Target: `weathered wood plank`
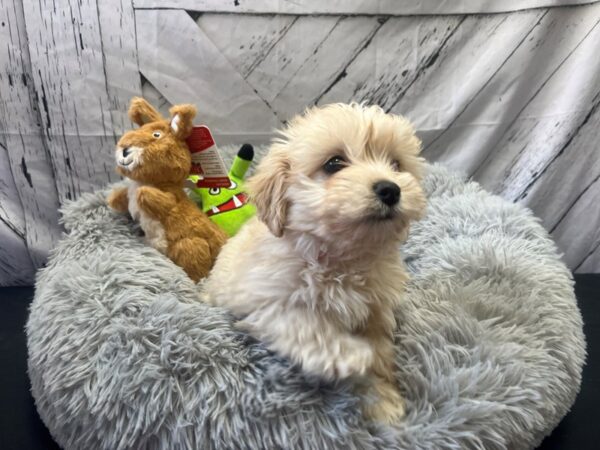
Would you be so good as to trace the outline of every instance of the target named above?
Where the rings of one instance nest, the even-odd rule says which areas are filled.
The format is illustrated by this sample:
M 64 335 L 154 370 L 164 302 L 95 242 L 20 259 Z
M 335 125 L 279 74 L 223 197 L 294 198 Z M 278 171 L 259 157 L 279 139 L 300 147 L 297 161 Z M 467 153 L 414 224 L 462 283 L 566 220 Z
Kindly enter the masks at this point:
M 427 158 L 445 162 L 470 174 L 474 173 L 490 154 L 498 151 L 496 145 L 523 110 L 582 39 L 595 25 L 598 19 L 596 14 L 585 14 L 568 9 L 551 9 L 541 19 L 524 40 L 510 55 L 453 121 L 449 124 L 449 128 L 439 133 L 425 148 L 424 154 Z
M 307 17 L 303 16 L 298 18 L 287 30 L 275 46 L 259 64 L 254 67 L 247 77 L 248 83 L 256 90 L 258 94 L 270 104 L 306 62 L 317 50 L 319 46 L 330 34 L 340 20 L 338 17 L 326 16 Z M 305 38 L 310 35 L 310 39 Z
M 112 150 L 114 140 L 103 58 L 97 3 L 92 0 L 84 0 L 80 2 L 64 2 L 23 0 L 24 9 L 28 12 L 25 16 L 34 83 L 39 96 L 38 108 L 42 111 L 42 121 L 43 131 L 55 172 L 59 201 L 74 198 L 82 192 L 89 191 L 107 183 L 118 179 L 113 169 L 114 164 Z
M 99 0 L 97 1 L 104 70 L 113 132 L 117 137 L 132 127 L 127 114 L 130 97 L 142 95 L 141 83 L 137 58 L 137 50 L 134 14 L 132 0 Z
M 600 196 L 600 179 L 597 179 L 582 195 L 566 216 L 553 231 L 552 235 L 559 247 L 564 253 L 563 259 L 570 268 L 578 270 L 585 264 L 585 270 L 591 269 L 589 258 L 595 251 L 600 244 L 600 208 L 597 203 Z M 595 266 L 594 271 L 598 271 L 599 267 Z
M 237 61 L 236 68 L 242 72 L 248 82 L 270 105 L 279 117 L 285 120 L 302 110 L 317 99 L 325 86 L 331 84 L 348 62 L 370 42 L 371 37 L 385 21 L 370 17 L 301 17 L 282 21 L 281 16 L 236 16 L 235 26 L 228 14 L 212 14 L 199 16 L 198 23 L 208 30 L 208 36 L 230 61 Z M 246 31 L 249 35 L 248 40 L 244 40 Z M 304 39 L 309 34 L 312 39 Z M 248 52 L 242 51 L 248 47 Z
M 333 83 L 326 87 L 318 99 L 318 104 L 323 104 L 340 101 L 363 101 L 376 104 L 387 110 L 393 106 L 402 92 L 409 88 L 419 74 L 435 61 L 436 56 L 447 40 L 457 29 L 463 20 L 462 16 L 449 16 L 437 18 L 390 18 L 377 32 L 361 53 L 344 68 Z
M 278 126 L 279 122 L 271 110 L 220 52 L 206 35 L 184 11 L 168 10 L 137 10 L 136 15 L 136 27 L 138 34 L 138 51 L 140 69 L 144 77 L 171 103 L 191 102 L 196 104 L 199 109 L 199 120 L 210 125 L 221 144 L 245 141 L 263 141 L 269 137 L 270 133 L 256 133 L 256 130 L 269 130 Z M 185 35 L 185 41 L 180 37 Z
M 539 172 L 539 176 L 529 178 L 531 185 L 519 199 L 533 210 L 542 219 L 544 226 L 552 232 L 568 214 L 581 197 L 597 180 L 600 175 L 600 94 L 596 94 L 594 105 L 585 116 L 577 121 L 580 126 L 570 128 L 565 137 L 569 139 L 560 147 L 553 148 L 551 158 L 547 160 L 547 165 Z M 566 118 L 560 117 L 553 120 L 554 124 L 558 124 Z M 595 210 L 600 209 L 600 202 L 589 212 L 593 215 Z M 527 148 L 531 158 L 535 157 L 531 148 Z M 600 227 L 600 223 L 592 223 L 591 226 Z M 552 136 L 548 132 L 548 139 Z M 580 226 L 587 226 L 584 222 Z
M 600 244 L 590 251 L 590 252 L 585 258 L 575 269 L 575 273 L 598 273 L 600 266 Z
M 475 174 L 475 178 L 481 179 L 486 187 L 511 200 L 522 198 L 528 187 L 535 185 L 537 176 L 562 152 L 571 159 L 581 159 L 583 155 L 564 149 L 571 143 L 575 133 L 591 130 L 590 126 L 580 129 L 589 112 L 600 100 L 600 59 L 590 60 L 590 56 L 600 47 L 600 3 L 597 9 L 599 22 L 586 37 L 575 36 L 581 41 L 542 85 L 535 96 L 522 110 L 495 146 L 484 163 Z M 562 174 L 567 178 L 562 181 L 564 191 L 577 191 L 578 174 L 571 169 Z M 584 153 L 589 153 L 589 148 L 580 148 Z M 544 216 L 544 221 L 553 221 L 549 217 Z M 584 166 L 582 172 L 590 173 Z M 580 67 L 587 67 L 584 72 Z M 591 159 L 587 165 L 593 164 Z M 579 181 L 584 183 L 585 177 Z
M 255 0 L 236 0 L 232 1 L 214 0 L 134 0 L 135 8 L 158 8 L 181 9 L 198 11 L 249 13 L 310 14 L 326 14 L 341 15 L 345 14 L 382 15 L 465 14 L 494 13 L 552 6 L 583 4 L 591 3 L 595 0 L 513 0 L 495 1 L 465 0 L 458 2 L 441 2 L 437 0 L 422 0 L 415 2 L 388 0 L 369 1 L 365 0 Z
M 270 103 L 280 117 L 287 120 L 307 106 L 315 103 L 325 88 L 335 82 L 348 64 L 348 61 L 353 61 L 371 42 L 374 36 L 385 23 L 385 19 L 362 17 L 343 17 L 339 19 L 325 37 L 285 83 L 278 94 Z M 291 48 L 278 45 L 282 53 L 296 59 L 296 52 Z M 272 74 L 277 76 L 277 71 Z
M 11 165 L 4 139 L 5 135 L 0 132 L 0 221 L 15 234 L 21 237 L 25 246 L 25 223 L 22 206 L 19 199 L 19 195 L 15 185 L 11 169 Z
M 153 105 L 164 117 L 168 117 L 169 113 L 169 109 L 172 105 L 148 80 L 144 79 L 142 82 L 142 93 L 143 97 Z
M 16 187 L 14 183 L 7 151 L 4 145 L 4 134 L 0 128 L 0 259 L 0 287 L 5 286 L 24 285 L 31 284 L 35 270 L 28 252 L 25 236 L 25 223 L 24 214 Z M 4 77 L 4 72 L 0 77 L 0 79 Z
M 34 88 L 31 76 L 31 66 L 28 48 L 23 3 L 0 0 L 0 40 L 3 44 L 0 49 L 0 121 L 3 125 L 3 143 L 7 151 L 7 159 L 1 163 L 6 165 L 6 171 L 11 170 L 15 190 L 9 199 L 0 199 L 0 203 L 7 208 L 9 204 L 18 205 L 23 225 L 22 234 L 27 248 L 24 254 L 12 254 L 13 259 L 24 259 L 19 263 L 20 271 L 29 268 L 32 273 L 23 273 L 18 275 L 19 279 L 32 278 L 34 267 L 40 267 L 45 261 L 49 251 L 60 236 L 60 230 L 58 226 L 58 197 L 51 163 L 41 129 L 37 95 Z M 12 240 L 12 250 L 15 250 L 16 241 Z
M 30 260 L 28 254 L 23 237 L 14 233 L 14 230 L 6 226 L 4 222 L 0 221 L 0 237 L 2 244 L 0 247 L 0 287 L 24 285 L 31 285 L 34 279 L 35 269 Z
M 263 61 L 269 53 L 287 31 L 290 26 L 298 19 L 297 17 L 281 15 L 259 15 L 213 14 L 209 13 L 200 15 L 196 22 L 218 49 L 239 72 L 245 78 L 252 72 L 256 65 Z
M 467 16 L 458 29 L 448 39 L 445 44 L 426 66 L 416 73 L 413 67 L 401 68 L 407 71 L 405 78 L 410 76 L 411 84 L 401 95 L 396 94 L 398 101 L 389 108 L 391 112 L 401 114 L 410 112 L 410 118 L 418 128 L 425 143 L 430 135 L 446 128 L 459 113 L 477 94 L 488 80 L 520 43 L 545 11 L 536 10 L 515 14 L 500 14 L 476 16 Z M 437 22 L 439 27 L 452 25 L 441 23 L 441 19 L 428 17 L 421 20 Z M 476 64 L 464 63 L 476 59 Z

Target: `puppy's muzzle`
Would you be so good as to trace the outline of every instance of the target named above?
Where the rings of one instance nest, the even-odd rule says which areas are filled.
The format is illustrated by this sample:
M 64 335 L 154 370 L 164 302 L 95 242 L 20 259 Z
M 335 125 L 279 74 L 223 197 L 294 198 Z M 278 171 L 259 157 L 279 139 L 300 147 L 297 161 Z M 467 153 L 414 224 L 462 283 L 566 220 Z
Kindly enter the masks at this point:
M 390 207 L 395 206 L 399 202 L 401 194 L 401 190 L 399 186 L 391 181 L 377 181 L 373 186 L 373 190 L 379 200 L 386 205 Z

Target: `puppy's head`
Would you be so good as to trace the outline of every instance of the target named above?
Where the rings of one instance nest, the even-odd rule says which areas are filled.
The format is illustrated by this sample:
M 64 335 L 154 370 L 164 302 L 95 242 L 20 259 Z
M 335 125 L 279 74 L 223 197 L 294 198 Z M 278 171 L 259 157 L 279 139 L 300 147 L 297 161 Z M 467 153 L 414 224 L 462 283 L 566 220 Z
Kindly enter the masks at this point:
M 422 160 L 419 156 L 420 143 L 410 123 L 402 117 L 387 114 L 379 107 L 354 104 L 333 104 L 320 108 L 313 108 L 293 119 L 272 146 L 269 153 L 261 162 L 254 177 L 249 180 L 248 188 L 257 207 L 259 217 L 275 236 L 283 236 L 286 230 L 306 232 L 328 242 L 347 242 L 354 246 L 358 239 L 365 244 L 403 239 L 407 231 L 409 222 L 420 217 L 424 210 L 426 201 L 420 186 Z

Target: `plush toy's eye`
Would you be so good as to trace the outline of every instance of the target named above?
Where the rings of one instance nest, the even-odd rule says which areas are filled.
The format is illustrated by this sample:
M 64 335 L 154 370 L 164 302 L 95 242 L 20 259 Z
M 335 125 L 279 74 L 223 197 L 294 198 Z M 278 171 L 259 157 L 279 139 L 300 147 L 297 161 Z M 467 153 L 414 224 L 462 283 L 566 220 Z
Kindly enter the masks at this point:
M 156 131 L 153 132 L 153 137 L 156 138 L 160 138 L 162 134 L 160 133 L 162 132 Z
M 399 172 L 401 168 L 400 164 L 398 160 L 393 160 L 391 166 L 393 171 Z
M 220 191 L 220 188 L 216 187 L 214 187 L 209 189 L 209 194 L 212 195 L 219 195 Z
M 237 187 L 237 185 L 234 180 L 230 179 L 230 183 L 231 183 L 229 187 L 227 188 L 230 190 L 236 189 Z
M 341 156 L 335 156 L 330 159 L 324 164 L 323 169 L 327 174 L 333 174 L 341 170 L 347 166 L 347 161 Z

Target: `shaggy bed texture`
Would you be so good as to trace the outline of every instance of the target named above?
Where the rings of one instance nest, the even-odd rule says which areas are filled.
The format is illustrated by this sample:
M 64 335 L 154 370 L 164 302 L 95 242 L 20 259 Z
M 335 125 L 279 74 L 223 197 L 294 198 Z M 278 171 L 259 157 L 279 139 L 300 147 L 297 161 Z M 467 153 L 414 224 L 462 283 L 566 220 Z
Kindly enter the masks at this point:
M 142 242 L 137 228 L 125 217 L 112 213 L 104 203 L 104 193 L 87 194 L 64 207 L 64 226 L 68 232 L 38 276 L 35 296 L 28 323 L 29 373 L 38 411 L 57 442 L 66 449 L 258 449 L 295 448 L 426 449 L 525 449 L 535 447 L 569 410 L 579 389 L 585 347 L 580 314 L 576 305 L 570 273 L 560 260 L 554 244 L 529 211 L 484 192 L 476 183 L 467 182 L 438 166 L 430 166 L 424 184 L 430 200 L 427 218 L 414 225 L 409 241 L 401 249 L 413 278 L 398 317 L 396 366 L 398 380 L 406 398 L 408 415 L 398 426 L 384 427 L 364 421 L 348 383 L 328 384 L 304 377 L 297 369 L 232 327 L 232 318 L 226 311 L 199 303 L 197 289 L 179 268 Z

